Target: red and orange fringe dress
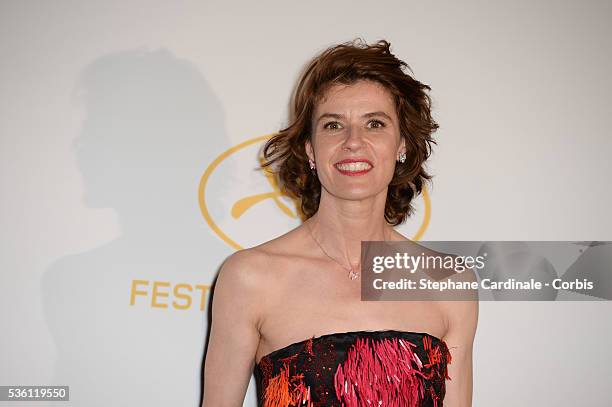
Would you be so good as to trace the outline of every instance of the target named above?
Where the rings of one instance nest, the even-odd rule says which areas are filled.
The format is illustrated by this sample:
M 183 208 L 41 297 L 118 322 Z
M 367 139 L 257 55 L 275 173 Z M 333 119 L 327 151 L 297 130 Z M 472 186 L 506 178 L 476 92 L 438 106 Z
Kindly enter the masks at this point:
M 294 343 L 264 356 L 255 367 L 258 403 L 259 407 L 336 407 L 442 407 L 445 394 L 445 380 L 449 378 L 446 366 L 451 362 L 451 356 L 445 341 L 426 333 L 391 330 L 357 331 L 328 334 Z

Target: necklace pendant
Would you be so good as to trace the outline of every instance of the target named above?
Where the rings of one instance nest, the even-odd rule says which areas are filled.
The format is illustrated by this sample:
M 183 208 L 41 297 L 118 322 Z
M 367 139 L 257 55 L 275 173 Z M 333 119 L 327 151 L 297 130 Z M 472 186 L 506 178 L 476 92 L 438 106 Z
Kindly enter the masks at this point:
M 355 271 L 356 270 L 351 269 L 349 273 L 349 278 L 352 280 L 354 280 L 358 278 L 359 276 L 359 272 Z

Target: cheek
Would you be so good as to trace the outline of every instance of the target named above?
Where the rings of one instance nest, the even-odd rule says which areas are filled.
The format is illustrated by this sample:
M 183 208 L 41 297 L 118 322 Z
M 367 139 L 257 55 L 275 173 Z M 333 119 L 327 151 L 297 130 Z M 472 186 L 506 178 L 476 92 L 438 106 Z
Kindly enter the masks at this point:
M 396 165 L 397 153 L 395 145 L 390 145 L 384 152 L 379 155 L 378 159 L 379 163 L 379 167 L 383 170 L 380 172 L 386 176 L 389 180 L 393 177 L 395 170 Z
M 381 175 L 383 176 L 386 181 L 390 181 L 393 177 L 395 172 L 395 162 L 390 160 L 383 162 L 382 165 L 382 171 L 380 171 Z
M 378 160 L 382 162 L 395 162 L 398 157 L 397 146 L 393 143 L 387 143 L 383 146 L 379 147 L 377 156 Z
M 329 151 L 324 149 L 320 149 L 319 151 L 315 152 L 316 154 L 316 160 L 318 164 L 322 166 L 325 165 L 333 166 L 334 161 L 333 163 L 332 155 Z

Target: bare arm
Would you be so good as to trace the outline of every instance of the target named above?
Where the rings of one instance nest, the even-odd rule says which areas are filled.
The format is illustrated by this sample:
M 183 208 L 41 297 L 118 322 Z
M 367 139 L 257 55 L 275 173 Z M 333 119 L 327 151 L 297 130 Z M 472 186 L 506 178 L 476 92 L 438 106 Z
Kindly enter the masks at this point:
M 205 361 L 203 407 L 242 407 L 254 366 L 254 360 L 259 341 L 258 323 L 259 319 L 258 296 L 258 286 L 262 285 L 261 279 L 257 277 L 254 265 L 254 255 L 247 249 L 232 254 L 221 267 L 214 291 L 212 303 L 212 318 L 210 336 Z
M 448 332 L 444 339 L 449 348 L 452 359 L 448 367 L 448 374 L 451 379 L 446 381 L 446 395 L 444 399 L 444 405 L 450 407 L 471 407 L 473 391 L 473 345 L 477 324 L 479 306 L 476 292 L 470 301 L 448 301 Z M 472 271 L 466 271 L 460 280 L 477 281 Z

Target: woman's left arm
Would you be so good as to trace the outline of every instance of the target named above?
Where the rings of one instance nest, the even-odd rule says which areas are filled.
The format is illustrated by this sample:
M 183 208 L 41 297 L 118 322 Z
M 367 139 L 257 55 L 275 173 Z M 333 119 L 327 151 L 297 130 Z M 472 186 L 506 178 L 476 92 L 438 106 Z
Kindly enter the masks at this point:
M 448 365 L 448 376 L 451 378 L 446 380 L 446 394 L 444 400 L 444 407 L 472 407 L 473 381 L 473 364 L 472 360 L 474 339 L 476 330 L 479 310 L 477 292 L 467 301 L 450 301 L 446 303 L 448 307 L 448 331 L 443 339 L 447 343 L 451 356 L 451 361 Z M 465 276 L 467 281 L 478 281 L 471 270 Z

